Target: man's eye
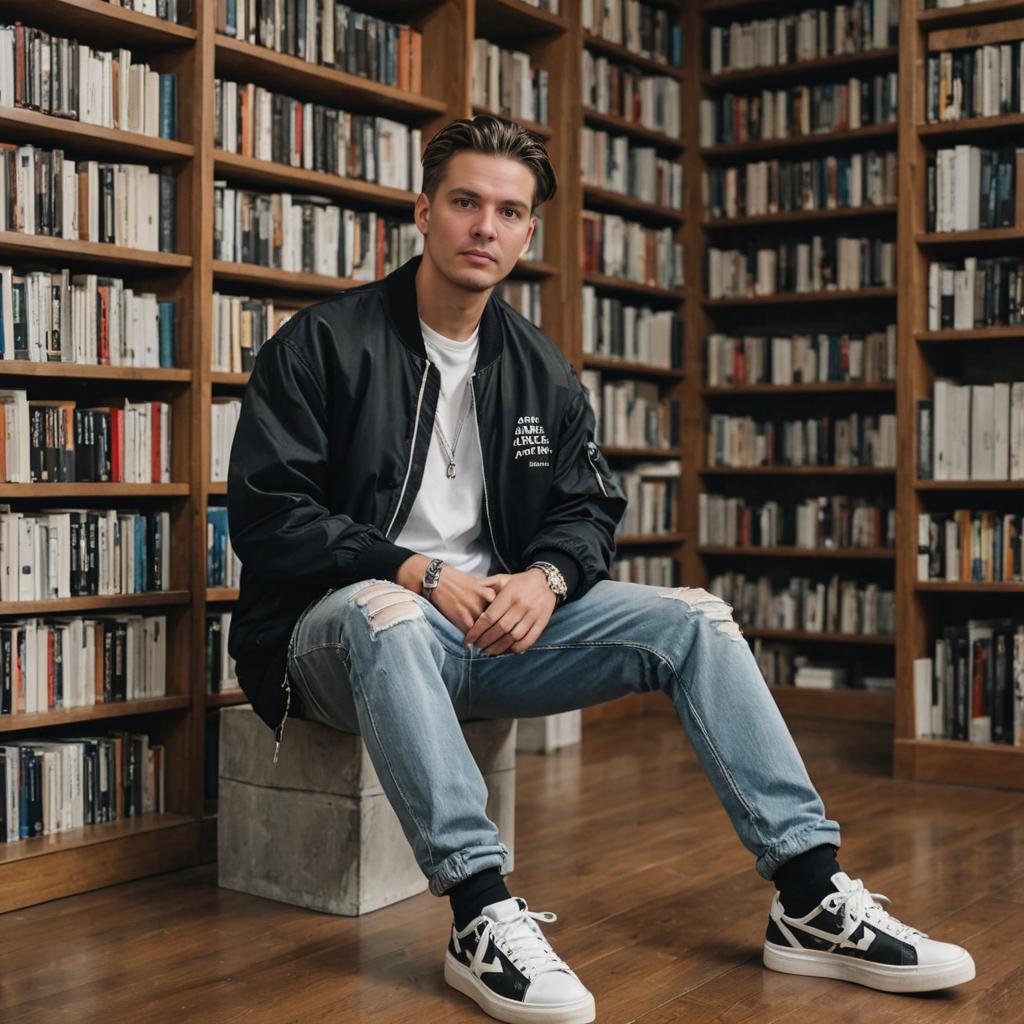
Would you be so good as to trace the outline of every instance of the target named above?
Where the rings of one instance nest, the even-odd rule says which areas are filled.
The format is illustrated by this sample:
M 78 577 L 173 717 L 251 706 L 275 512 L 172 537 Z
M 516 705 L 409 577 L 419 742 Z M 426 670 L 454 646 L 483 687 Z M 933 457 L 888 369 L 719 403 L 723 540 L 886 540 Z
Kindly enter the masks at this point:
M 518 212 L 512 208 L 505 208 L 504 212 L 511 213 L 514 217 L 518 217 Z

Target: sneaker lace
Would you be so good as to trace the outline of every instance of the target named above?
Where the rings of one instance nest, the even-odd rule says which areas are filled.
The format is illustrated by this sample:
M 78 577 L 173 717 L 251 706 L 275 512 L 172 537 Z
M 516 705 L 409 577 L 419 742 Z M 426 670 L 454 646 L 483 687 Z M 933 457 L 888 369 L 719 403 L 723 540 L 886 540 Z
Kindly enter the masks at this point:
M 915 946 L 927 934 L 900 921 L 879 905 L 876 899 L 891 903 L 888 897 L 880 893 L 873 893 L 866 890 L 861 880 L 852 880 L 851 888 L 843 892 L 837 892 L 827 897 L 823 904 L 828 911 L 836 912 L 840 907 L 844 908 L 844 938 L 848 938 L 856 928 L 860 921 L 882 928 L 889 934 L 901 941 L 907 942 Z
M 532 912 L 525 906 L 512 917 L 497 922 L 488 920 L 480 934 L 474 965 L 481 959 L 488 945 L 487 938 L 492 937 L 495 943 L 519 971 L 531 980 L 542 974 L 558 971 L 569 971 L 568 967 L 556 954 L 535 922 L 554 923 L 558 916 L 549 912 Z

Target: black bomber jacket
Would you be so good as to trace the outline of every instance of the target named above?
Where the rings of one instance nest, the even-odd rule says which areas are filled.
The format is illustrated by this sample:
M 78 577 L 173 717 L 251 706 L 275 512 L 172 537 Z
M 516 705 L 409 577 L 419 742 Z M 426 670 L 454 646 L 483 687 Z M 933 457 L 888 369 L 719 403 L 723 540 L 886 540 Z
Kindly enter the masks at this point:
M 418 319 L 415 276 L 421 257 L 414 258 L 385 278 L 319 302 L 293 317 L 259 350 L 244 397 L 230 456 L 227 503 L 231 544 L 242 564 L 240 595 L 232 616 L 228 643 L 241 686 L 261 719 L 281 738 L 287 713 L 304 713 L 286 672 L 290 635 L 303 609 L 331 590 L 365 579 L 394 579 L 400 566 L 413 552 L 395 544 L 420 487 L 439 394 L 440 372 L 427 358 Z M 571 601 L 608 576 L 614 530 L 627 505 L 594 439 L 594 419 L 587 395 L 569 363 L 545 334 L 492 293 L 481 316 L 477 364 L 472 381 L 482 454 L 484 491 L 482 514 L 494 556 L 490 571 L 518 572 L 538 558 L 556 564 L 565 576 Z

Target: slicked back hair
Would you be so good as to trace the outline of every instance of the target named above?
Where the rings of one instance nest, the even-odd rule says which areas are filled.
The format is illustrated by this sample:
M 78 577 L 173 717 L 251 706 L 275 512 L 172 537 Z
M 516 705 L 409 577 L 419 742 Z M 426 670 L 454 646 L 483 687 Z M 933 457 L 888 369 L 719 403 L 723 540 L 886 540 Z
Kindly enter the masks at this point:
M 439 130 L 429 141 L 422 156 L 423 175 L 422 190 L 432 201 L 444 176 L 448 161 L 457 153 L 465 150 L 517 160 L 526 165 L 534 175 L 535 185 L 531 207 L 531 214 L 543 203 L 553 198 L 557 189 L 556 176 L 543 140 L 534 133 L 513 122 L 496 116 L 484 114 L 469 118 L 457 119 Z

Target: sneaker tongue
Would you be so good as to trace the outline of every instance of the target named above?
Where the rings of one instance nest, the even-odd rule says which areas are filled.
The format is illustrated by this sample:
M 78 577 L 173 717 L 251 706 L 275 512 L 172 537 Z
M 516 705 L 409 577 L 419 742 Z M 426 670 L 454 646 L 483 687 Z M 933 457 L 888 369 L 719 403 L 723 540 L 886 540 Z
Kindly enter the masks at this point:
M 830 879 L 837 892 L 845 892 L 853 887 L 853 882 L 845 872 L 840 871 L 833 874 Z
M 483 916 L 485 916 L 497 922 L 507 920 L 518 914 L 522 910 L 521 901 L 514 897 L 505 900 L 491 904 L 483 908 L 481 912 Z

